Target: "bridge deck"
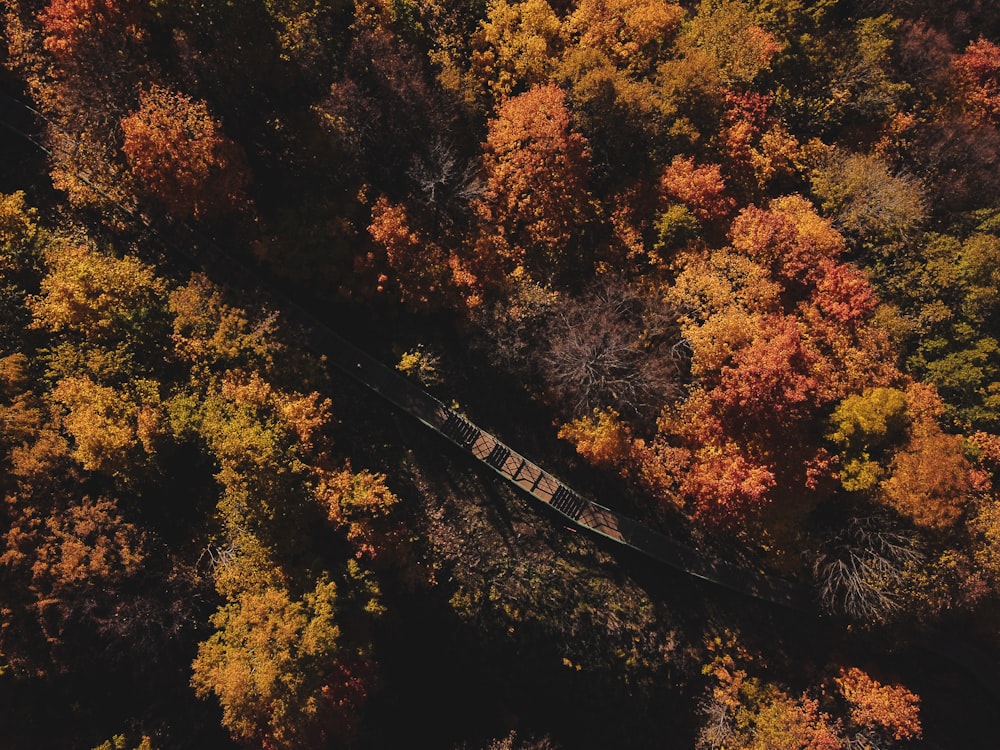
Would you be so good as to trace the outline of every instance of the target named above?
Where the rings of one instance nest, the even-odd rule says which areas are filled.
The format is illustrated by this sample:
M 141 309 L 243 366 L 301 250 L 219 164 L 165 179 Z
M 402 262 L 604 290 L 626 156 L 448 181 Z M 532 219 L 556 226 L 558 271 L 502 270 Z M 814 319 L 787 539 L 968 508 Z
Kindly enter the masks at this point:
M 314 344 L 333 364 L 386 399 L 418 419 L 514 485 L 562 515 L 569 523 L 617 542 L 691 575 L 764 600 L 795 609 L 812 611 L 814 607 L 806 591 L 790 582 L 743 568 L 702 554 L 617 512 L 589 500 L 537 465 L 397 373 L 352 345 L 308 314 L 296 307 L 312 334 Z

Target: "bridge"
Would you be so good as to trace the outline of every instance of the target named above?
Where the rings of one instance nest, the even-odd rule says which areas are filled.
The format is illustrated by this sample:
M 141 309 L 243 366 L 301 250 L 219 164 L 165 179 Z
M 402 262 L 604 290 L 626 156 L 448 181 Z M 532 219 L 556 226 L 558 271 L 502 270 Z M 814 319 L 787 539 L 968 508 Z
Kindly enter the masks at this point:
M 326 357 L 327 361 L 449 441 L 522 492 L 559 514 L 568 524 L 610 540 L 690 575 L 774 604 L 810 613 L 816 610 L 810 591 L 789 581 L 748 569 L 701 553 L 620 513 L 590 499 L 433 396 L 337 334 L 306 310 L 284 298 L 280 306 L 306 328 L 316 352 Z M 262 279 L 253 279 L 259 287 Z

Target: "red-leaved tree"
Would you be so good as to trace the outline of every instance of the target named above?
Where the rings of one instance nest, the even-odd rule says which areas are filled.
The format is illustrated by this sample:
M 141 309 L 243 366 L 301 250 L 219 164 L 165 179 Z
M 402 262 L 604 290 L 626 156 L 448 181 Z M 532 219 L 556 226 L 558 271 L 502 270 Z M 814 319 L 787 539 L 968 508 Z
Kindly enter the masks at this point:
M 735 203 L 725 192 L 726 187 L 719 165 L 714 164 L 696 165 L 694 159 L 677 156 L 663 171 L 660 184 L 661 194 L 664 199 L 678 201 L 690 209 L 693 214 L 703 221 L 712 221 L 722 218 L 734 208 Z

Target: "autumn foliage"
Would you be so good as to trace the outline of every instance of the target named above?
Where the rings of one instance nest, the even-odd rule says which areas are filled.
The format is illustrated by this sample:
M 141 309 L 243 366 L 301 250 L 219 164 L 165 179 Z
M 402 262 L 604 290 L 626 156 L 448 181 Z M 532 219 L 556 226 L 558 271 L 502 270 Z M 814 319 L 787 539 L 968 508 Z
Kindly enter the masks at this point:
M 836 720 L 827 712 L 820 710 L 819 701 L 806 693 L 797 696 L 777 685 L 753 676 L 729 654 L 720 654 L 704 670 L 713 680 L 709 693 L 702 705 L 705 719 L 694 746 L 700 750 L 723 748 L 735 750 L 763 750 L 767 748 L 780 748 L 784 750 L 834 750 L 843 746 Z
M 140 95 L 140 109 L 122 120 L 121 127 L 125 137 L 122 148 L 143 191 L 162 203 L 168 211 L 182 218 L 191 217 L 200 218 L 239 208 L 246 200 L 244 192 L 249 180 L 245 159 L 240 148 L 223 134 L 220 123 L 211 116 L 205 103 L 160 86 L 152 86 Z
M 785 686 L 765 679 L 753 656 L 732 643 L 717 638 L 708 645 L 715 658 L 702 670 L 712 679 L 709 696 L 703 702 L 704 721 L 695 746 L 700 749 L 762 750 L 773 748 L 792 750 L 834 750 L 845 747 L 895 747 L 896 743 L 921 739 L 920 697 L 901 685 L 883 685 L 858 667 L 840 668 L 828 679 L 836 691 L 836 700 L 817 685 L 797 696 Z
M 95 44 L 101 37 L 117 31 L 137 36 L 142 32 L 136 25 L 137 16 L 136 9 L 131 0 L 53 0 L 39 15 L 44 37 L 44 48 L 63 64 L 83 58 L 86 53 L 94 51 Z
M 396 518 L 394 510 L 400 499 L 386 486 L 386 476 L 365 472 L 353 473 L 349 469 L 337 472 L 317 472 L 316 498 L 326 512 L 329 519 L 336 527 L 345 529 L 347 538 L 359 559 L 374 560 L 380 563 L 399 562 L 405 553 L 407 535 Z
M 971 468 L 964 454 L 961 437 L 946 434 L 935 421 L 942 411 L 941 400 L 932 389 L 922 385 L 913 385 L 907 392 L 908 407 L 912 417 L 909 438 L 892 459 L 891 474 L 881 487 L 887 502 L 921 526 L 944 528 L 953 525 L 961 514 L 969 493 Z
M 563 92 L 553 84 L 536 87 L 505 102 L 490 123 L 485 149 L 486 186 L 477 206 L 484 220 L 498 228 L 509 246 L 505 253 L 514 265 L 524 265 L 536 271 L 560 265 L 592 213 L 587 183 L 589 153 L 586 139 L 572 128 Z
M 610 468 L 619 467 L 626 463 L 630 452 L 630 441 L 627 427 L 619 419 L 619 415 L 612 409 L 596 410 L 592 416 L 585 416 L 564 425 L 559 432 L 559 437 L 567 440 L 574 444 L 578 453 L 594 465 Z
M 661 177 L 660 188 L 664 198 L 678 201 L 687 207 L 702 221 L 712 221 L 723 218 L 735 205 L 733 200 L 725 194 L 725 184 L 718 165 L 708 165 L 696 166 L 693 158 L 684 159 L 678 155 L 664 171 Z
M 646 59 L 655 55 L 653 47 L 666 44 L 679 28 L 684 13 L 679 5 L 643 0 L 585 0 L 579 2 L 568 23 L 569 31 L 579 35 L 578 42 L 582 47 L 600 50 L 617 64 L 627 67 L 642 67 Z
M 562 40 L 562 30 L 559 18 L 546 0 L 527 0 L 520 2 L 498 1 L 489 4 L 488 14 L 473 38 L 472 68 L 498 103 L 531 87 L 544 84 Z
M 399 743 L 415 712 L 437 733 L 424 744 L 457 748 L 483 715 L 457 704 L 478 692 L 442 689 L 409 668 L 463 684 L 450 658 L 505 675 L 489 685 L 489 701 L 515 712 L 560 693 L 551 725 L 567 746 L 661 746 L 687 736 L 706 748 L 886 748 L 920 740 L 920 699 L 872 664 L 872 677 L 812 643 L 815 664 L 783 662 L 780 624 L 756 662 L 693 641 L 666 588 L 626 581 L 604 547 L 540 522 L 525 505 L 510 503 L 354 391 L 301 322 L 298 306 L 510 440 L 597 499 L 679 539 L 693 556 L 789 579 L 866 648 L 963 623 L 971 640 L 992 630 L 1000 582 L 1000 27 L 993 3 L 868 0 L 263 0 L 6 0 L 0 14 L 2 82 L 5 100 L 0 235 L 0 713 L 10 746 L 182 747 L 216 740 L 191 737 L 219 720 L 237 744 L 274 749 Z M 757 632 L 763 620 L 709 605 L 689 617 Z M 696 688 L 705 679 L 703 700 L 664 714 L 647 709 Z M 372 702 L 382 674 L 390 695 Z M 939 713 L 937 687 L 922 702 Z
M 977 116 L 996 123 L 1000 122 L 1000 85 L 997 80 L 1000 69 L 1000 45 L 981 37 L 977 40 L 970 43 L 963 54 L 955 58 L 953 64 L 958 85 L 967 104 Z
M 285 591 L 269 588 L 259 592 L 247 592 L 212 616 L 218 633 L 202 644 L 193 666 L 192 685 L 200 695 L 216 694 L 223 709 L 222 722 L 239 742 L 280 750 L 313 747 L 331 737 L 349 741 L 353 722 L 345 708 L 356 710 L 362 706 L 371 675 L 358 669 L 349 671 L 337 658 L 340 634 L 334 621 L 336 594 L 333 584 L 319 584 L 314 591 L 307 593 L 301 601 L 292 600 Z
M 404 206 L 393 204 L 384 197 L 380 197 L 372 207 L 368 231 L 373 240 L 384 249 L 385 259 L 390 275 L 380 275 L 378 291 L 385 291 L 385 284 L 391 277 L 397 286 L 400 300 L 421 310 L 475 295 L 479 280 L 468 268 L 468 264 L 455 252 L 447 253 L 428 233 L 419 231 L 407 215 Z
M 809 202 L 799 196 L 786 196 L 772 201 L 766 211 L 752 206 L 743 210 L 733 222 L 730 232 L 733 247 L 773 270 L 777 277 L 788 282 L 814 282 L 820 270 L 821 261 L 836 261 L 847 248 L 843 238 L 828 221 L 819 216 Z
M 883 685 L 858 668 L 842 670 L 835 682 L 850 707 L 851 722 L 862 728 L 888 734 L 895 740 L 906 740 L 919 739 L 922 733 L 919 708 L 920 697 L 900 685 Z
M 736 444 L 729 442 L 722 445 L 711 445 L 693 453 L 691 465 L 685 469 L 679 489 L 682 495 L 690 500 L 694 517 L 704 524 L 720 527 L 735 525 L 756 514 L 769 503 L 769 492 L 776 484 L 774 473 L 769 467 L 751 458 Z

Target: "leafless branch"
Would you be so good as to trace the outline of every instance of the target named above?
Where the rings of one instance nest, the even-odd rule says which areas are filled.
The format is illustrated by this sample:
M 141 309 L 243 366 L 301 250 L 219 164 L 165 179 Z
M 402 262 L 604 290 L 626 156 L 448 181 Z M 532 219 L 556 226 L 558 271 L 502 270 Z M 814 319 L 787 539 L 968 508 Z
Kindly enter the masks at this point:
M 853 519 L 845 530 L 831 541 L 826 550 L 816 561 L 815 570 L 821 601 L 828 610 L 845 614 L 855 620 L 872 623 L 887 621 L 903 607 L 901 592 L 905 587 L 905 577 L 908 571 L 923 559 L 916 536 L 883 528 L 876 519 Z
M 419 189 L 425 202 L 431 206 L 455 205 L 464 206 L 481 193 L 484 186 L 475 163 L 463 163 L 459 158 L 454 147 L 447 143 L 443 137 L 436 136 L 423 154 L 417 154 L 413 159 L 407 173 Z
M 541 356 L 542 375 L 554 396 L 576 416 L 590 413 L 593 409 L 611 407 L 630 417 L 654 417 L 662 405 L 679 396 L 683 370 L 689 357 L 689 347 L 680 335 L 676 312 L 624 281 L 613 281 L 591 290 L 580 297 L 567 302 L 553 315 Z

